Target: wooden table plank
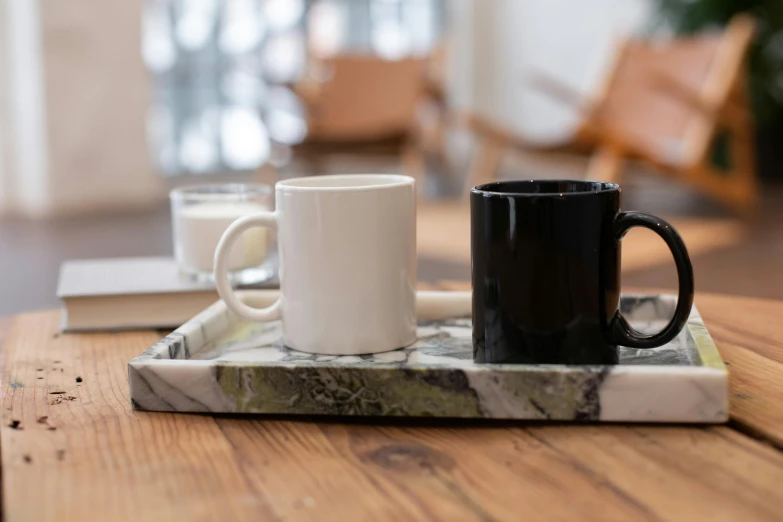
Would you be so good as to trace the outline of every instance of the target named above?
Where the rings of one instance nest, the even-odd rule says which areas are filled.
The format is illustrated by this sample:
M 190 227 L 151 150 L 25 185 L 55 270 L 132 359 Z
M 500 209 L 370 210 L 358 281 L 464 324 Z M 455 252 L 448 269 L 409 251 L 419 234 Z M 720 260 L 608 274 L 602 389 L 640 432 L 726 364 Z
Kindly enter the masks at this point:
M 0 369 L 4 367 L 4 355 L 5 351 L 3 349 L 4 343 L 8 333 L 12 321 L 12 317 L 0 317 Z M 4 512 L 3 495 L 0 493 L 0 520 Z M 2 375 L 0 372 L 0 390 L 2 387 L 1 385 L 2 381 Z M 0 442 L 0 457 L 1 455 L 2 445 Z M 0 478 L 2 475 L 0 465 Z
M 4 350 L 1 390 L 3 402 L 2 461 L 5 520 L 168 520 L 176 518 L 225 519 L 505 520 L 553 518 L 611 520 L 648 519 L 775 520 L 783 508 L 783 453 L 727 427 L 552 425 L 513 423 L 409 423 L 267 419 L 135 412 L 130 408 L 125 364 L 162 335 L 154 332 L 59 335 L 56 311 L 19 316 L 13 320 Z M 705 317 L 729 318 L 720 311 L 736 301 L 728 298 L 696 298 Z M 754 316 L 764 315 L 769 308 L 742 302 Z M 770 348 L 759 340 L 759 353 L 738 342 L 739 348 L 756 356 Z M 763 319 L 743 321 L 743 328 L 767 327 Z M 720 334 L 730 343 L 741 334 L 727 330 Z M 756 370 L 738 357 L 736 366 L 748 372 Z M 746 419 L 764 413 L 745 405 Z
M 246 479 L 241 460 L 212 417 L 204 416 L 165 416 L 132 412 L 127 387 L 127 361 L 133 354 L 161 337 L 151 331 L 129 334 L 59 335 L 59 313 L 49 312 L 20 316 L 13 321 L 4 349 L 5 363 L 2 373 L 2 460 L 4 511 L 5 520 L 131 520 L 140 516 L 142 520 L 209 519 L 232 519 L 251 509 L 260 516 L 271 514 Z
M 444 520 L 593 519 L 597 520 L 662 519 L 698 520 L 775 519 L 783 503 L 778 481 L 783 477 L 781 453 L 727 428 L 702 428 L 595 426 L 516 427 L 469 423 L 447 426 L 400 427 L 359 424 L 242 421 L 221 419 L 225 435 L 242 449 L 268 497 L 273 498 L 275 512 L 282 518 L 295 517 L 301 503 L 322 509 L 319 516 L 336 520 L 394 518 L 404 520 Z M 259 451 L 259 438 L 278 450 Z
M 697 294 L 695 302 L 723 358 L 729 364 L 730 380 L 730 410 L 733 425 L 739 429 L 769 442 L 779 449 L 783 449 L 783 302 L 774 300 L 705 294 Z

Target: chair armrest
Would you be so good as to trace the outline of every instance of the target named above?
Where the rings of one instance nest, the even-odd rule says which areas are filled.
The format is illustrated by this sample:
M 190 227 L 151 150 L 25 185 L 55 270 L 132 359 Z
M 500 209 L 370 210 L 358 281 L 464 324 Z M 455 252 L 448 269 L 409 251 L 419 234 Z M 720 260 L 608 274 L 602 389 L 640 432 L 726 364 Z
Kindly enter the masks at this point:
M 291 88 L 296 95 L 301 99 L 303 103 L 309 107 L 317 105 L 320 100 L 323 86 L 322 82 L 312 81 L 299 81 L 291 85 Z
M 595 101 L 591 99 L 571 86 L 554 77 L 547 74 L 542 71 L 532 71 L 529 82 L 531 86 L 539 90 L 553 99 L 576 110 L 581 114 L 583 119 L 587 119 L 588 115 L 597 111 L 598 107 Z
M 465 129 L 478 136 L 503 144 L 520 143 L 525 141 L 517 135 L 484 117 L 470 111 L 458 110 L 460 111 L 448 110 L 446 114 L 446 121 L 458 128 Z
M 714 104 L 703 98 L 701 94 L 678 78 L 661 70 L 651 72 L 653 87 L 657 88 L 676 98 L 686 105 L 704 115 L 726 123 L 737 121 L 747 121 L 752 117 L 749 110 L 729 97 L 722 106 Z

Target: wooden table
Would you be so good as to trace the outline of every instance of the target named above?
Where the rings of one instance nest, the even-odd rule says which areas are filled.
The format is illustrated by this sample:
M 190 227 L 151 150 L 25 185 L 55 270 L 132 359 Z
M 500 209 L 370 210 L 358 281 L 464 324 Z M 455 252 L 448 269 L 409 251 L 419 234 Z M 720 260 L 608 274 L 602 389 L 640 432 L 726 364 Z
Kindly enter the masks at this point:
M 670 425 L 563 425 L 489 422 L 407 423 L 329 419 L 240 418 L 221 416 L 134 412 L 129 404 L 126 363 L 161 337 L 160 332 L 59 335 L 59 313 L 50 311 L 22 315 L 0 324 L 6 335 L 2 351 L 2 460 L 3 514 L 6 521 L 88 520 L 517 520 L 558 519 L 571 520 L 782 520 L 783 504 L 783 302 L 713 295 L 697 295 L 696 301 L 731 371 L 731 421 L 727 426 L 685 427 Z

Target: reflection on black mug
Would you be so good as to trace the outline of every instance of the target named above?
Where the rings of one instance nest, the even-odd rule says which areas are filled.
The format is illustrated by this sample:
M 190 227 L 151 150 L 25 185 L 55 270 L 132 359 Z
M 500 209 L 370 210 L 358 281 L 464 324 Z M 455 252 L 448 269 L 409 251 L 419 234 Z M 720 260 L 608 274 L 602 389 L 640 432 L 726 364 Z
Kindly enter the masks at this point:
M 533 181 L 496 182 L 477 186 L 471 190 L 471 222 L 474 360 L 479 363 L 612 364 L 618 363 L 617 345 L 639 348 L 653 348 L 669 342 L 681 331 L 689 316 L 694 297 L 694 281 L 692 268 L 685 245 L 673 227 L 660 218 L 645 213 L 620 211 L 621 188 L 616 184 L 584 181 Z M 619 313 L 621 237 L 634 226 L 646 227 L 659 235 L 671 249 L 677 269 L 679 282 L 679 298 L 674 316 L 667 326 L 657 334 L 647 335 L 635 331 Z

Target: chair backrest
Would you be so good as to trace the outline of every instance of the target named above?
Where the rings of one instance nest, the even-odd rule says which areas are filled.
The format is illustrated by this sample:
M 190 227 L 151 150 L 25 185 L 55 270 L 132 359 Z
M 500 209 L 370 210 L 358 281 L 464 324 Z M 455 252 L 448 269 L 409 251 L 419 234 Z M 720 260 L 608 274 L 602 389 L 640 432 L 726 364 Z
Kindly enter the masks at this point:
M 424 88 L 427 59 L 423 58 L 411 58 L 394 61 L 383 59 L 379 57 L 347 55 L 332 57 L 325 63 L 331 75 L 322 87 L 309 116 L 310 136 L 332 140 L 363 140 L 395 136 L 410 131 L 414 122 L 416 107 Z
M 734 18 L 724 30 L 659 42 L 652 40 L 628 40 L 619 49 L 613 69 L 591 116 L 598 128 L 618 137 L 638 151 L 661 163 L 682 166 L 697 163 L 707 154 L 717 123 L 717 113 L 727 103 L 738 80 L 753 33 L 753 20 L 743 15 Z

